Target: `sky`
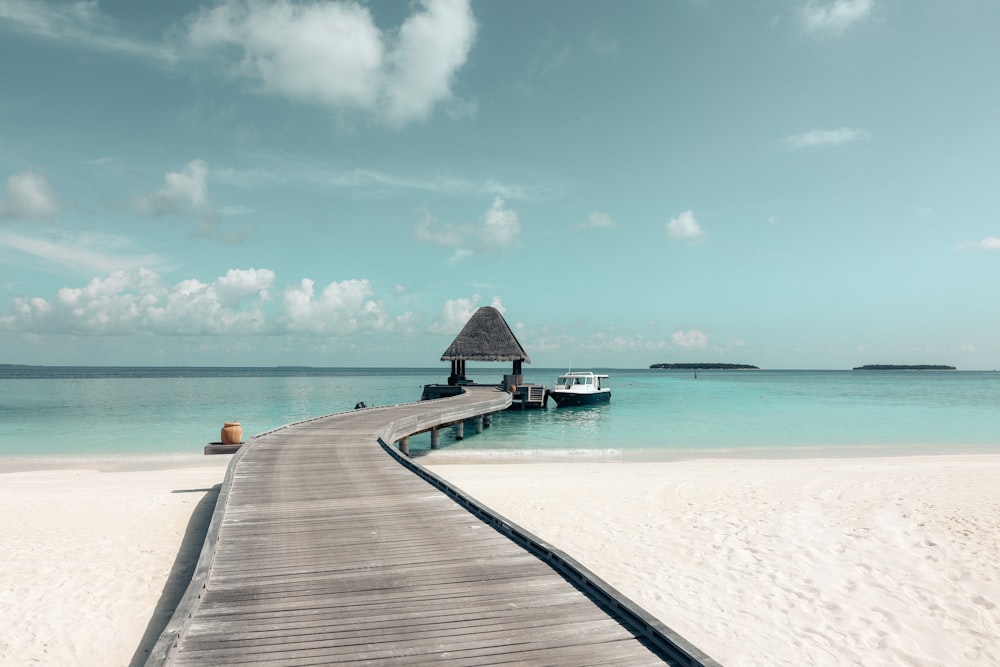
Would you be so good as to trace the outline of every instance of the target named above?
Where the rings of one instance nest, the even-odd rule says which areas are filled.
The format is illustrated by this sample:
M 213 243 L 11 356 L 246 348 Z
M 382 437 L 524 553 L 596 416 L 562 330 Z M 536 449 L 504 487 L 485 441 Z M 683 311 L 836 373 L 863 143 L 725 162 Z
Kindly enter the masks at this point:
M 639 0 L 623 4 L 587 0 L 417 1 L 173 0 L 169 2 L 0 0 L 0 364 L 432 367 L 477 307 L 499 308 L 537 368 L 642 368 L 660 362 L 746 363 L 774 369 L 844 369 L 868 363 L 947 364 L 968 370 L 1000 368 L 1000 3 L 990 0 Z

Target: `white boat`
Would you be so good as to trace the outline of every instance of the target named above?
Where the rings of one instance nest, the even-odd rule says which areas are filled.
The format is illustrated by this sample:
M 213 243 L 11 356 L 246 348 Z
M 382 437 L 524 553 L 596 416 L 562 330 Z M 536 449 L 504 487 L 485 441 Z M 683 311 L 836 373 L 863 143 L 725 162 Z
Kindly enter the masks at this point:
M 597 374 L 587 371 L 570 371 L 558 377 L 555 386 L 548 392 L 558 406 L 576 406 L 610 402 L 611 394 L 609 376 L 605 374 Z

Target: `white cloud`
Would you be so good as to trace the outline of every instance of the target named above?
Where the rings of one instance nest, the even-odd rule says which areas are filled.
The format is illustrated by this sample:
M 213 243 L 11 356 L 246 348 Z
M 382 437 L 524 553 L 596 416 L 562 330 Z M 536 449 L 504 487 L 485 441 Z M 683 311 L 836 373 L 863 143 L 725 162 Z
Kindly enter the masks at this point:
M 802 10 L 802 19 L 805 26 L 809 31 L 821 33 L 840 33 L 863 20 L 870 14 L 874 6 L 874 0 L 836 0 L 832 2 L 822 3 L 811 0 Z
M 230 269 L 225 276 L 219 278 L 216 283 L 216 292 L 221 303 L 225 305 L 235 305 L 241 302 L 245 297 L 256 296 L 262 301 L 270 301 L 270 291 L 276 276 L 273 270 L 252 268 L 246 270 Z
M 348 334 L 385 329 L 389 323 L 389 319 L 382 306 L 369 298 L 373 293 L 369 280 L 354 279 L 329 283 L 318 296 L 315 291 L 315 281 L 304 278 L 298 285 L 286 287 L 283 298 L 283 315 L 288 331 L 320 335 L 325 334 Z
M 60 207 L 56 194 L 44 175 L 30 170 L 26 170 L 9 177 L 5 184 L 5 199 L 0 200 L 0 221 L 5 220 L 39 221 L 50 219 L 59 212 Z
M 588 217 L 584 225 L 586 228 L 614 228 L 617 224 L 609 214 L 599 211 L 593 211 Z
M 123 271 L 114 272 L 105 278 L 95 278 L 84 288 L 60 288 L 50 311 L 53 316 L 62 320 L 59 324 L 68 324 L 72 331 L 84 333 L 123 333 L 133 330 L 136 320 L 141 317 L 139 304 L 150 303 L 151 290 L 159 291 L 158 285 L 150 285 L 156 279 L 151 272 L 143 270 L 131 275 Z
M 688 210 L 683 212 L 677 217 L 670 220 L 666 225 L 666 232 L 669 238 L 684 240 L 694 240 L 703 236 L 704 232 L 695 217 L 692 211 Z
M 476 254 L 471 250 L 464 248 L 455 248 L 451 255 L 448 259 L 447 262 L 452 265 L 458 264 Z
M 210 284 L 189 278 L 172 287 L 164 286 L 159 275 L 149 270 L 141 269 L 134 272 L 117 271 L 103 279 L 95 278 L 84 289 L 62 288 L 53 307 L 63 318 L 63 323 L 78 332 L 128 334 L 142 332 L 165 334 L 196 334 L 259 333 L 265 328 L 265 318 L 256 301 L 251 302 L 247 309 L 239 309 L 241 298 L 234 298 L 225 277 Z M 232 270 L 227 274 L 229 283 L 234 280 L 239 271 Z M 228 298 L 220 298 L 220 284 L 224 293 L 230 291 Z
M 870 134 L 862 130 L 844 127 L 831 130 L 817 129 L 786 137 L 782 141 L 795 149 L 829 146 L 836 146 L 868 139 Z
M 166 174 L 164 186 L 151 194 L 138 196 L 135 200 L 135 205 L 140 212 L 155 217 L 175 216 L 186 217 L 193 217 L 209 221 L 217 221 L 220 215 L 208 196 L 208 166 L 203 160 L 193 160 L 180 171 Z
M 406 20 L 399 31 L 398 42 L 389 55 L 384 94 L 388 101 L 385 113 L 391 123 L 401 125 L 412 120 L 422 120 L 428 117 L 435 103 L 451 97 L 451 84 L 455 73 L 464 63 L 471 49 L 476 31 L 476 25 L 468 0 L 426 0 L 423 4 L 424 11 L 416 13 Z
M 190 278 L 171 286 L 164 283 L 160 275 L 147 269 L 112 272 L 104 277 L 94 278 L 84 287 L 59 289 L 54 300 L 28 296 L 15 298 L 7 316 L 0 317 L 0 329 L 43 334 L 198 335 L 296 334 L 315 336 L 335 336 L 393 331 L 412 332 L 415 316 L 409 312 L 395 318 L 389 316 L 373 296 L 369 280 L 348 280 L 331 283 L 317 294 L 314 280 L 306 279 L 285 288 L 281 301 L 275 304 L 271 296 L 276 276 L 270 269 L 233 269 L 211 282 Z
M 417 240 L 431 243 L 439 246 L 455 248 L 454 260 L 466 258 L 477 252 L 491 252 L 502 251 L 514 244 L 520 234 L 521 228 L 518 215 L 515 211 L 506 208 L 502 198 L 496 197 L 491 207 L 484 215 L 482 225 L 459 225 L 447 224 L 434 226 L 434 219 L 427 215 L 414 229 L 414 236 Z
M 322 184 L 338 187 L 359 187 L 382 186 L 444 194 L 482 194 L 519 199 L 534 199 L 553 196 L 536 187 L 502 183 L 492 179 L 479 182 L 443 175 L 428 177 L 403 176 L 367 169 L 356 169 L 345 172 L 319 172 Z M 316 172 L 312 170 L 304 178 L 311 178 Z
M 122 269 L 137 269 L 143 266 L 154 266 L 161 263 L 160 259 L 151 255 L 134 256 L 124 253 L 129 242 L 113 235 L 77 235 L 55 241 L 15 234 L 0 234 L 0 245 L 40 259 L 47 263 L 84 271 L 89 274 L 98 273 L 103 274 Z
M 219 282 L 205 283 L 193 278 L 183 281 L 172 288 L 164 289 L 150 276 L 148 289 L 140 289 L 138 302 L 134 304 L 130 312 L 141 318 L 137 323 L 144 330 L 160 333 L 195 335 L 240 333 L 244 334 L 263 333 L 266 327 L 266 319 L 257 300 L 253 300 L 247 309 L 238 308 L 239 300 L 227 304 L 219 293 Z
M 497 250 L 504 249 L 512 245 L 520 233 L 520 225 L 517 213 L 504 207 L 504 200 L 497 196 L 491 208 L 486 214 L 481 237 L 481 247 L 487 250 Z
M 212 179 L 239 187 L 252 188 L 262 184 L 283 184 L 292 183 L 325 189 L 333 188 L 392 188 L 430 192 L 438 194 L 480 195 L 499 196 L 505 199 L 532 200 L 558 198 L 562 190 L 561 186 L 551 187 L 500 182 L 494 179 L 477 181 L 441 174 L 402 175 L 369 169 L 333 170 L 324 169 L 321 165 L 309 164 L 305 167 L 292 163 L 285 163 L 275 170 L 254 169 L 246 170 L 212 167 Z
M 395 127 L 426 118 L 437 103 L 451 99 L 451 84 L 457 70 L 464 64 L 475 38 L 476 26 L 468 0 L 422 0 L 417 11 L 406 19 L 397 31 L 384 33 L 376 26 L 368 8 L 350 0 L 322 3 L 301 4 L 289 1 L 231 0 L 199 12 L 189 22 L 188 40 L 197 49 L 217 51 L 227 56 L 238 53 L 231 66 L 235 74 L 255 82 L 262 91 L 337 109 L 368 110 Z
M 432 333 L 451 335 L 457 334 L 468 321 L 472 314 L 478 307 L 480 295 L 475 295 L 471 298 L 460 298 L 446 301 L 439 315 L 428 327 L 428 331 Z
M 208 9 L 203 9 L 190 20 L 188 38 L 193 46 L 202 49 L 223 49 L 234 46 L 241 57 L 233 63 L 234 72 L 257 81 L 264 91 L 335 107 L 351 106 L 365 108 L 375 104 L 384 56 L 381 36 L 367 8 L 353 2 L 298 4 L 284 0 L 268 3 L 251 0 L 230 0 Z
M 706 334 L 699 330 L 692 329 L 687 331 L 678 331 L 673 334 L 671 338 L 673 344 L 679 347 L 690 349 L 696 348 L 703 349 L 707 347 L 708 338 Z
M 98 50 L 148 58 L 173 63 L 178 57 L 170 46 L 148 44 L 114 34 L 113 23 L 101 14 L 96 1 L 82 1 L 56 4 L 37 0 L 4 0 L 0 5 L 0 20 L 7 20 L 23 32 L 37 37 L 65 43 L 73 43 Z
M 456 247 L 461 245 L 468 234 L 463 228 L 453 225 L 442 225 L 432 228 L 435 221 L 430 215 L 426 215 L 422 221 L 417 224 L 414 230 L 414 238 L 419 241 L 423 241 L 446 247 Z
M 115 22 L 101 13 L 96 1 L 53 3 L 36 0 L 3 0 L 0 4 L 0 19 L 35 37 L 103 51 L 147 58 L 173 64 L 183 56 L 216 55 L 228 64 L 231 75 L 247 80 L 260 92 L 324 106 L 334 110 L 362 110 L 396 127 L 427 118 L 437 103 L 452 103 L 448 110 L 451 115 L 466 116 L 477 113 L 476 101 L 454 101 L 451 89 L 456 73 L 465 63 L 478 31 L 469 0 L 421 0 L 412 14 L 396 29 L 382 31 L 375 23 L 366 4 L 352 0 L 335 0 L 327 2 L 298 2 L 294 0 L 227 0 L 189 15 L 182 30 L 184 43 L 146 43 L 123 35 Z
M 969 250 L 974 250 L 989 251 L 1000 250 L 1000 237 L 987 237 L 975 242 L 962 242 L 955 245 L 954 250 L 958 252 L 963 252 Z
M 445 335 L 457 335 L 479 307 L 481 296 L 477 294 L 469 298 L 459 298 L 446 301 L 439 314 L 426 330 L 431 333 Z M 499 296 L 494 296 L 489 304 L 503 314 L 507 311 Z

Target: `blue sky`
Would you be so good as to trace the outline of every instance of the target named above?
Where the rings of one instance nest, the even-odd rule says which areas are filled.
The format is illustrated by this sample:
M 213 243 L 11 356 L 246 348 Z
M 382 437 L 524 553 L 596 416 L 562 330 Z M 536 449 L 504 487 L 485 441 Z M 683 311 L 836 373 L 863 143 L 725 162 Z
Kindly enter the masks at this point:
M 587 1 L 262 2 L 246 0 L 143 2 L 0 1 L 0 364 L 432 366 L 478 306 L 497 305 L 538 367 L 644 367 L 657 362 L 696 361 L 750 363 L 769 368 L 845 368 L 864 363 L 947 363 L 966 369 L 1000 368 L 1000 41 L 1000 4 L 991 0 L 774 0 L 748 3 L 717 0 Z

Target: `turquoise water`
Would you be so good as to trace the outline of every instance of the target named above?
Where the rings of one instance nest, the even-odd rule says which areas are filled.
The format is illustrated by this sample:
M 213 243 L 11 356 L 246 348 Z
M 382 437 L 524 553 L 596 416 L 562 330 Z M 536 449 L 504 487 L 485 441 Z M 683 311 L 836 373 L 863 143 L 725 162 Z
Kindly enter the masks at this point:
M 690 372 L 604 369 L 611 375 L 613 399 L 605 406 L 504 413 L 495 427 L 457 443 L 447 432 L 438 459 L 531 457 L 541 455 L 575 458 L 628 456 L 666 458 L 704 453 L 751 453 L 764 450 L 780 454 L 884 452 L 888 453 L 1000 451 L 1000 372 L 712 371 Z M 423 384 L 444 381 L 448 369 L 318 369 L 76 368 L 0 367 L 0 455 L 61 455 L 198 453 L 206 442 L 217 440 L 223 421 L 241 421 L 246 437 L 303 419 L 351 409 L 359 400 L 374 406 L 418 400 Z M 562 369 L 528 369 L 524 379 L 550 385 Z M 499 382 L 504 369 L 470 369 L 470 376 L 482 382 Z M 429 448 L 429 436 L 414 438 L 410 449 L 418 455 Z
M 705 453 L 767 451 L 805 456 L 820 449 L 823 453 L 891 453 L 1000 451 L 1000 373 L 984 372 L 722 371 L 672 372 L 642 370 L 638 371 L 612 371 L 613 395 L 611 405 L 588 408 L 549 410 L 529 414 L 518 422 L 508 419 L 502 429 L 462 443 L 465 450 L 495 450 L 520 448 L 534 452 L 545 449 L 586 450 L 569 454 L 594 456 L 642 452 L 652 458 Z

